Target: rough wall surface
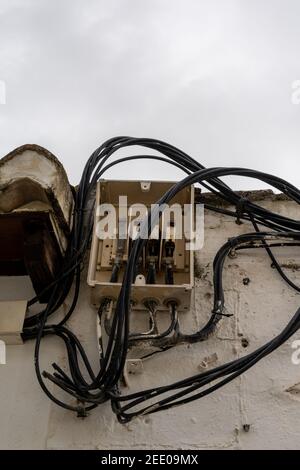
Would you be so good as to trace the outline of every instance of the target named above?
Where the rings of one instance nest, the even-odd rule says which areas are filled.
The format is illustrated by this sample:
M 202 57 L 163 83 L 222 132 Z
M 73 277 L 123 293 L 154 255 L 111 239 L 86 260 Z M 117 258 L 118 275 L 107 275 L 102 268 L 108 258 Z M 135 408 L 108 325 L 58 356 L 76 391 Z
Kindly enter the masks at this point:
M 245 374 L 217 392 L 201 400 L 179 408 L 138 419 L 127 425 L 119 425 L 108 403 L 99 407 L 87 418 L 82 420 L 50 403 L 37 384 L 33 363 L 33 341 L 20 346 L 8 346 L 6 366 L 0 364 L 0 448 L 21 449 L 125 449 L 129 448 L 180 449 L 287 449 L 300 448 L 300 384 L 300 366 L 292 365 L 292 340 L 300 339 L 300 330 L 282 347 L 266 358 Z M 235 259 L 227 259 L 224 274 L 225 297 L 227 310 L 235 315 L 222 321 L 215 335 L 205 342 L 192 345 L 182 345 L 145 361 L 143 375 L 131 376 L 130 391 L 165 383 L 194 374 L 205 367 L 212 367 L 247 353 L 258 347 L 277 334 L 289 320 L 299 306 L 299 295 L 283 282 L 275 270 L 270 267 L 270 260 L 264 251 L 259 249 L 239 253 Z M 217 250 L 230 236 L 253 231 L 250 224 L 237 225 L 234 220 L 222 215 L 208 212 L 205 218 L 205 244 L 203 249 L 196 254 L 196 281 L 193 309 L 180 318 L 182 330 L 190 332 L 200 327 L 208 318 L 212 305 L 212 260 Z M 83 278 L 80 301 L 70 324 L 83 342 L 89 354 L 97 360 L 95 326 L 95 311 L 89 306 L 89 291 Z M 16 279 L 0 278 L 0 299 L 30 298 L 32 292 L 27 280 L 23 278 Z M 296 248 L 277 250 L 278 258 L 290 277 L 300 285 L 300 250 Z M 42 364 L 49 371 L 51 362 L 64 363 L 64 349 L 58 339 L 46 338 L 42 348 Z M 298 218 L 299 211 L 294 203 L 267 197 L 258 203 L 277 211 Z M 137 328 L 144 320 L 136 314 L 133 320 Z M 249 284 L 242 282 L 246 277 L 250 280 Z

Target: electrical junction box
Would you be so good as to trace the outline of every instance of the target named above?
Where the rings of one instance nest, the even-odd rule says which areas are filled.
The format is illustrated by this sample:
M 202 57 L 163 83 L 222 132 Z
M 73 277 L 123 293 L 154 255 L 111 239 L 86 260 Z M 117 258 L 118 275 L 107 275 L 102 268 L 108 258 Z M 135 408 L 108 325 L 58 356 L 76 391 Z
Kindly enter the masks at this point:
M 99 306 L 104 299 L 116 301 L 119 294 L 126 265 L 132 247 L 134 230 L 138 231 L 141 221 L 145 219 L 144 209 L 149 210 L 176 182 L 146 181 L 136 181 L 100 180 L 97 185 L 93 237 L 90 256 L 88 275 L 88 283 L 91 288 L 92 305 Z M 190 307 L 191 295 L 194 282 L 194 263 L 193 250 L 187 249 L 190 240 L 186 237 L 186 233 L 192 233 L 194 222 L 194 186 L 188 186 L 179 192 L 168 204 L 169 210 L 163 211 L 158 223 L 153 229 L 146 242 L 136 270 L 135 280 L 132 286 L 131 294 L 132 298 L 132 308 L 138 310 L 145 310 L 145 302 L 149 300 L 155 300 L 158 310 L 168 311 L 170 301 L 176 301 L 179 311 L 187 311 Z M 115 213 L 116 225 L 115 233 L 105 238 L 99 236 L 99 226 L 103 227 L 104 219 L 110 211 Z M 120 230 L 127 235 L 120 238 Z

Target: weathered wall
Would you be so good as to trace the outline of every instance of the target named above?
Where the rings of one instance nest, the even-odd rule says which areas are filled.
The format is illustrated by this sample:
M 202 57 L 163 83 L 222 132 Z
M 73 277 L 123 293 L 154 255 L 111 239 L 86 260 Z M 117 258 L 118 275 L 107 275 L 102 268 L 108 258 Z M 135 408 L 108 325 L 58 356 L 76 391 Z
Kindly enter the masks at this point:
M 292 341 L 300 338 L 300 331 L 290 341 L 245 374 L 221 390 L 210 396 L 186 406 L 136 420 L 125 426 L 118 423 L 108 404 L 99 407 L 87 419 L 83 420 L 51 404 L 38 386 L 33 367 L 33 341 L 20 346 L 7 347 L 7 365 L 0 367 L 0 448 L 71 449 L 75 448 L 90 449 L 146 448 L 177 449 L 186 448 L 199 449 L 300 448 L 300 396 L 287 390 L 300 382 L 300 367 L 291 363 Z M 227 310 L 235 316 L 223 320 L 215 336 L 203 343 L 191 345 L 183 345 L 145 361 L 143 374 L 131 377 L 130 390 L 168 382 L 198 372 L 207 356 L 217 359 L 210 367 L 240 356 L 256 348 L 277 334 L 299 306 L 299 295 L 285 285 L 276 272 L 270 266 L 270 260 L 262 249 L 238 254 L 237 258 L 227 260 L 224 279 Z M 205 245 L 203 250 L 197 254 L 195 298 L 194 308 L 181 319 L 182 329 L 190 332 L 203 325 L 209 315 L 212 304 L 212 262 L 215 252 L 229 237 L 253 230 L 249 224 L 237 225 L 231 218 L 207 212 Z M 89 291 L 83 280 L 79 305 L 71 323 L 95 361 L 97 356 L 95 342 L 95 311 L 89 307 Z M 0 279 L 0 298 L 30 298 L 30 287 L 25 279 Z M 64 349 L 58 340 L 53 338 L 44 340 L 42 362 L 49 371 L 51 362 L 64 363 Z M 300 273 L 297 267 L 300 259 L 298 247 L 278 251 L 280 263 L 292 265 L 286 269 L 291 278 L 300 284 Z M 298 209 L 293 203 L 270 197 L 258 202 L 274 210 L 299 218 Z M 247 276 L 251 283 L 244 285 L 243 280 Z M 136 326 L 142 319 L 135 316 Z

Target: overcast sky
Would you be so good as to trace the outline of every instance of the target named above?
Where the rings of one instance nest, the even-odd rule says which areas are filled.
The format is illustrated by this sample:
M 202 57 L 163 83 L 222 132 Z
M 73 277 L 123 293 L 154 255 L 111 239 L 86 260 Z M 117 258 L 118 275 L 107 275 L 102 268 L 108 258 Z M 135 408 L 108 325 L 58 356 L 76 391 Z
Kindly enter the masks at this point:
M 93 150 L 105 140 L 116 135 L 126 135 L 160 138 L 181 148 L 207 166 L 238 166 L 254 168 L 279 175 L 300 186 L 300 105 L 291 104 L 292 83 L 300 77 L 300 0 L 50 0 L 0 0 L 0 79 L 6 88 L 6 104 L 0 104 L 0 157 L 24 143 L 37 143 L 49 149 L 64 163 L 72 184 L 78 182 L 85 162 Z M 146 179 L 176 179 L 182 174 L 175 169 L 143 163 L 126 165 L 114 170 L 107 176 Z M 260 186 L 251 181 L 233 179 L 230 184 L 247 189 Z

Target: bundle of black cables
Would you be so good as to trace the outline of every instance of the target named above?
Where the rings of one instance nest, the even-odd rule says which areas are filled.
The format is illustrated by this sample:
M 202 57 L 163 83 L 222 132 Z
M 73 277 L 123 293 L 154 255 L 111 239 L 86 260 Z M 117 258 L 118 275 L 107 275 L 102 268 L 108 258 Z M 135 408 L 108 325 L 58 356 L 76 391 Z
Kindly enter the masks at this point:
M 188 175 L 163 195 L 149 215 L 151 222 L 159 219 L 163 208 L 177 193 L 187 186 L 197 183 L 237 208 L 235 212 L 207 204 L 206 208 L 251 222 L 254 232 L 229 240 L 217 253 L 214 262 L 214 303 L 211 318 L 201 330 L 188 337 L 192 341 L 199 341 L 207 338 L 214 330 L 219 320 L 224 316 L 224 297 L 222 285 L 222 272 L 226 256 L 233 250 L 256 248 L 260 247 L 266 250 L 279 274 L 290 286 L 299 292 L 300 288 L 286 276 L 272 252 L 272 246 L 300 246 L 300 221 L 274 213 L 242 197 L 221 180 L 223 176 L 233 175 L 255 178 L 275 188 L 299 204 L 300 192 L 296 187 L 280 178 L 250 169 L 236 168 L 206 168 L 194 159 L 174 146 L 158 140 L 142 138 L 117 137 L 107 141 L 92 154 L 85 167 L 75 198 L 75 209 L 72 233 L 62 269 L 56 280 L 46 289 L 51 293 L 49 302 L 43 311 L 26 319 L 23 334 L 24 339 L 36 338 L 35 363 L 37 378 L 44 392 L 57 404 L 82 416 L 103 402 L 111 400 L 112 408 L 121 422 L 126 422 L 137 416 L 152 413 L 193 401 L 211 393 L 234 379 L 277 348 L 300 328 L 300 308 L 280 334 L 252 353 L 223 365 L 169 385 L 140 391 L 129 395 L 122 395 L 119 386 L 127 356 L 130 334 L 131 287 L 134 280 L 137 264 L 151 226 L 146 219 L 140 229 L 140 237 L 134 241 L 126 267 L 121 289 L 112 318 L 107 346 L 100 356 L 99 372 L 95 373 L 79 340 L 65 325 L 75 309 L 79 295 L 82 264 L 91 240 L 93 228 L 93 215 L 95 202 L 92 196 L 97 182 L 107 170 L 115 165 L 138 159 L 150 159 L 172 164 Z M 47 335 L 56 335 L 65 343 L 70 371 L 65 371 L 54 362 L 54 373 L 41 372 L 39 362 L 41 339 Z M 147 154 L 128 156 L 110 161 L 116 152 L 132 146 L 140 146 L 157 152 L 151 156 Z M 71 304 L 64 318 L 57 323 L 51 323 L 50 317 L 64 302 L 73 284 L 75 285 Z M 65 403 L 50 392 L 45 382 L 45 377 L 73 397 L 72 403 Z M 29 306 L 38 301 L 35 297 L 29 302 Z M 175 312 L 176 305 L 170 306 Z M 264 231 L 260 231 L 260 226 L 264 226 Z

